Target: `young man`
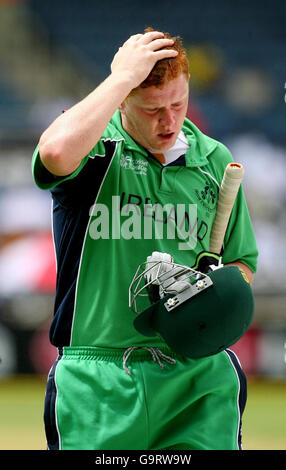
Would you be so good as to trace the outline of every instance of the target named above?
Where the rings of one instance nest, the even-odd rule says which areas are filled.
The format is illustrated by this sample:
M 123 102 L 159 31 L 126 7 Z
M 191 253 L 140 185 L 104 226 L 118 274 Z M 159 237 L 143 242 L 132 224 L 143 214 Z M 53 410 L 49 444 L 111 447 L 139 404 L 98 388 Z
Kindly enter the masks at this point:
M 50 331 L 51 342 L 59 348 L 59 356 L 49 374 L 45 407 L 45 424 L 48 449 L 241 449 L 241 416 L 246 402 L 246 381 L 238 361 L 231 350 L 200 359 L 179 357 L 159 338 L 145 337 L 136 331 L 128 304 L 128 288 L 138 265 L 155 251 L 172 254 L 176 263 L 192 266 L 198 253 L 209 248 L 209 239 L 220 185 L 225 167 L 233 159 L 224 145 L 204 135 L 185 116 L 188 104 L 189 74 L 187 59 L 179 38 L 148 29 L 145 33 L 130 37 L 116 53 L 111 66 L 111 73 L 103 83 L 83 100 L 57 118 L 43 134 L 35 151 L 32 166 L 35 180 L 39 188 L 51 190 L 53 202 L 53 227 L 57 264 L 57 285 L 54 316 Z M 223 263 L 239 264 L 251 282 L 257 261 L 257 248 L 243 193 L 240 189 L 230 220 L 224 243 Z M 151 231 L 165 229 L 171 220 L 177 229 L 175 237 L 157 236 Z M 189 203 L 197 207 L 195 221 L 186 216 Z M 180 221 L 176 211 L 179 204 L 186 207 L 184 219 Z M 195 236 L 195 242 L 189 237 L 181 238 L 182 224 L 186 232 Z

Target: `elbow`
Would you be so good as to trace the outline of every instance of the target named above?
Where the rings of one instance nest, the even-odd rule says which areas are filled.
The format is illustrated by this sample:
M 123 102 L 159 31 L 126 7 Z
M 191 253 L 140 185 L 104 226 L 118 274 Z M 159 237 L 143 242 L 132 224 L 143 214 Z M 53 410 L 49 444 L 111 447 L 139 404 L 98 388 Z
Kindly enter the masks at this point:
M 39 141 L 39 152 L 40 158 L 43 164 L 48 171 L 56 176 L 60 176 L 65 175 L 69 172 L 69 167 L 67 170 L 65 162 L 64 143 L 60 140 L 51 140 L 46 137 L 44 132 Z
M 45 136 L 45 132 L 41 137 L 39 143 L 39 152 L 42 162 L 45 166 L 50 163 L 55 163 L 59 160 L 61 155 L 61 151 L 59 143 L 54 141 L 48 140 Z
M 56 176 L 65 176 L 75 171 L 80 164 L 82 158 L 73 151 L 71 143 L 69 139 L 65 136 L 51 137 L 44 132 L 40 138 L 38 148 L 39 146 L 39 152 L 40 158 L 43 164 L 48 171 Z

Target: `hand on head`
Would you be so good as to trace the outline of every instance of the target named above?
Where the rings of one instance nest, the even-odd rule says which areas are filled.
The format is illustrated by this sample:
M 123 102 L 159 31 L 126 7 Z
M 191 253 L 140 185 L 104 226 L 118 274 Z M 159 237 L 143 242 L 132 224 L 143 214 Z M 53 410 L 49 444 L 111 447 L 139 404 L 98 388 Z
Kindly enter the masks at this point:
M 164 33 L 156 31 L 151 31 L 144 34 L 137 34 L 132 36 L 120 47 L 115 55 L 111 65 L 112 74 L 125 74 L 131 80 L 135 88 L 141 84 L 147 77 L 158 60 L 176 57 L 178 53 L 177 51 L 169 48 L 174 44 L 174 39 L 166 38 L 164 37 Z

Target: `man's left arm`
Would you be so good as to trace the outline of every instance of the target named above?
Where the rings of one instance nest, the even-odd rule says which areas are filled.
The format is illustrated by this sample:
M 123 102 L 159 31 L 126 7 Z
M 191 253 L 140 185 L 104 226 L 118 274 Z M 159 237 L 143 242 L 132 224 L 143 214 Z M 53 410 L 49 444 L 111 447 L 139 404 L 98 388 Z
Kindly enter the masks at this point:
M 245 275 L 249 283 L 252 284 L 254 275 L 253 271 L 246 265 L 243 263 L 239 261 L 234 261 L 236 262 L 229 263 L 225 265 L 234 265 L 238 266 L 238 267 Z

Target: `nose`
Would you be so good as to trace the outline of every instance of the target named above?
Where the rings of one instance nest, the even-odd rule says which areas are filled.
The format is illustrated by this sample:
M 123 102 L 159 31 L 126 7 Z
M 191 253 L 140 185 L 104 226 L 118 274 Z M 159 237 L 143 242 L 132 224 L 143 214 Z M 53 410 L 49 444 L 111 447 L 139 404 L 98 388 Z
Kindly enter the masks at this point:
M 160 123 L 167 127 L 172 127 L 172 126 L 175 122 L 175 117 L 173 111 L 170 109 L 165 108 L 161 110 L 161 113 L 159 119 Z

